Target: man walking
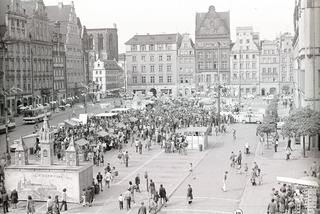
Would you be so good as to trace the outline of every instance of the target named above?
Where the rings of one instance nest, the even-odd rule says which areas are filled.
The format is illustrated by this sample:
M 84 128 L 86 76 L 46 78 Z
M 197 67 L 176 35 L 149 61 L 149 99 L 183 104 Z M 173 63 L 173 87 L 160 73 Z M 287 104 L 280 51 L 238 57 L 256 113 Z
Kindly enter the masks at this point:
M 102 191 L 103 191 L 103 187 L 102 180 L 103 182 L 103 177 L 99 171 L 96 177 L 98 184 L 101 190 Z
M 167 200 L 166 191 L 162 184 L 161 183 L 159 190 L 160 202 L 162 205 L 166 205 L 165 204 Z
M 141 206 L 138 211 L 138 214 L 147 214 L 147 210 L 145 204 L 144 206 L 144 202 L 141 202 Z
M 61 212 L 63 207 L 64 207 L 64 211 L 67 211 L 67 196 L 66 191 L 67 191 L 65 187 L 63 190 L 62 196 L 62 200 L 60 210 Z
M 128 167 L 128 162 L 129 158 L 128 151 L 126 151 L 124 156 L 125 162 L 125 166 Z
M 287 143 L 287 148 L 285 149 L 292 151 L 291 144 L 291 139 L 289 139 Z
M 225 171 L 223 178 L 223 184 L 222 189 L 225 193 L 226 191 L 226 183 L 228 171 Z
M 2 200 L 3 212 L 6 213 L 10 211 L 8 211 L 9 203 L 9 197 L 7 193 L 5 192 L 7 191 L 3 191 L 2 196 Z

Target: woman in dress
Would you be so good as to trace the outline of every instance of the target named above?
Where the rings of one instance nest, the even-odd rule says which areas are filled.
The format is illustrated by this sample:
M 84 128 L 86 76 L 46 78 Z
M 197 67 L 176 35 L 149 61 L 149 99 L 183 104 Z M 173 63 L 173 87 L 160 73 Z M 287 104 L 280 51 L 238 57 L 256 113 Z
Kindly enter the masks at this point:
M 187 195 L 188 204 L 191 204 L 193 199 L 193 197 L 192 188 L 190 184 L 188 184 Z
M 27 210 L 27 214 L 33 214 L 35 213 L 35 209 L 34 202 L 31 196 L 29 195 L 27 200 L 27 204 L 26 208 Z

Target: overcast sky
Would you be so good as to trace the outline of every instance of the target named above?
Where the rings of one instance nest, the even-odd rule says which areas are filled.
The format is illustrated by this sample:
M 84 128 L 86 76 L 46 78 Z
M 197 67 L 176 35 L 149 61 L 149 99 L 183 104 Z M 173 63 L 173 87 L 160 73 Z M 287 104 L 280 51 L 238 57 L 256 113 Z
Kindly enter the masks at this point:
M 77 16 L 80 17 L 82 24 L 89 28 L 108 28 L 113 27 L 113 23 L 117 23 L 119 42 L 119 51 L 120 53 L 125 51 L 124 43 L 136 34 L 173 33 L 177 32 L 182 33 L 189 33 L 194 39 L 195 27 L 195 16 L 196 12 L 207 12 L 210 5 L 214 5 L 217 11 L 230 11 L 231 27 L 231 36 L 234 41 L 236 27 L 241 26 L 253 26 L 254 31 L 260 32 L 260 38 L 273 40 L 281 32 L 293 32 L 293 16 L 294 0 L 112 0 L 74 0 L 75 7 Z M 62 1 L 66 4 L 70 4 L 72 0 L 44 0 L 46 5 L 56 5 Z

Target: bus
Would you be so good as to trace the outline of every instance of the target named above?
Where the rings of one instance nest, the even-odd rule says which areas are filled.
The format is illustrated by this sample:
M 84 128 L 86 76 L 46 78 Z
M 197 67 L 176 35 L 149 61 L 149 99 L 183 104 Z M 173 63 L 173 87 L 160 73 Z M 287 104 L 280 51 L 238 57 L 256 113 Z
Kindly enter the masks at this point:
M 2 134 L 6 133 L 6 128 L 5 121 L 6 121 L 4 117 L 1 117 L 0 120 L 0 134 Z M 11 119 L 8 119 L 8 124 L 7 122 L 8 127 L 8 131 L 9 131 L 13 130 L 16 126 L 15 122 L 13 118 L 9 118 Z
M 50 107 L 46 106 L 44 107 L 40 107 L 32 109 L 25 110 L 23 120 L 24 124 L 32 124 L 40 122 L 42 122 L 46 114 L 48 118 L 49 117 L 51 116 Z

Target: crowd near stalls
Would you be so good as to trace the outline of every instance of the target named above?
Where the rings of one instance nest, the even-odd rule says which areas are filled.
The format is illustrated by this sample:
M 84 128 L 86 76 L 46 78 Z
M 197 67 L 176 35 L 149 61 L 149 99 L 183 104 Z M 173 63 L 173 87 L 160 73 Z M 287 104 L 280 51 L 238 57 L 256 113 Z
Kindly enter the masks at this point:
M 212 111 L 199 108 L 199 104 L 197 101 L 171 100 L 162 101 L 157 99 L 153 104 L 142 110 L 137 110 L 126 108 L 117 108 L 108 113 L 104 113 L 98 114 L 89 118 L 86 124 L 79 124 L 72 126 L 65 126 L 60 128 L 55 137 L 54 145 L 55 153 L 59 159 L 63 158 L 65 150 L 68 146 L 69 139 L 72 135 L 80 148 L 81 157 L 85 160 L 93 160 L 96 165 L 101 162 L 102 153 L 112 149 L 122 150 L 124 144 L 137 144 L 136 139 L 142 139 L 145 147 L 149 149 L 154 142 L 164 148 L 166 152 L 173 152 L 177 151 L 182 152 L 187 145 L 184 135 L 177 132 L 178 129 L 192 126 L 197 127 L 210 127 L 214 126 L 216 119 L 215 115 Z M 36 152 L 40 149 L 36 144 Z

